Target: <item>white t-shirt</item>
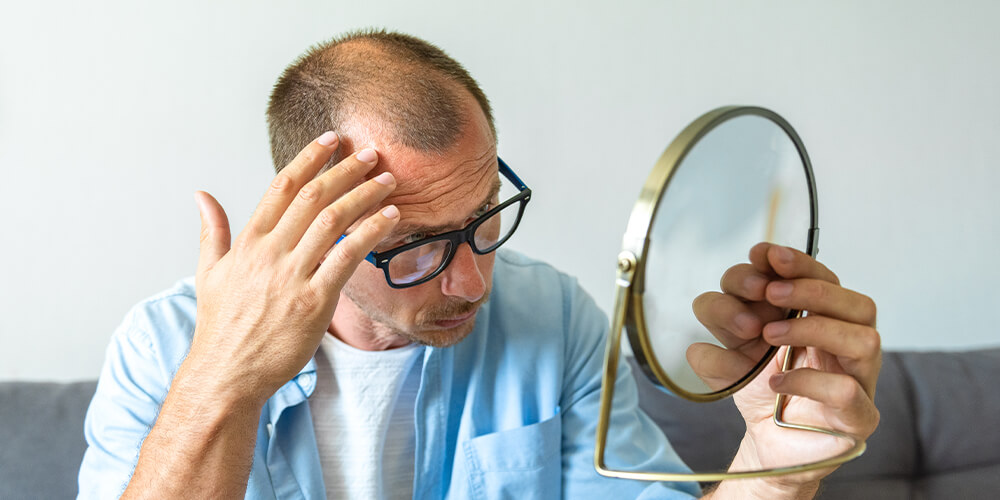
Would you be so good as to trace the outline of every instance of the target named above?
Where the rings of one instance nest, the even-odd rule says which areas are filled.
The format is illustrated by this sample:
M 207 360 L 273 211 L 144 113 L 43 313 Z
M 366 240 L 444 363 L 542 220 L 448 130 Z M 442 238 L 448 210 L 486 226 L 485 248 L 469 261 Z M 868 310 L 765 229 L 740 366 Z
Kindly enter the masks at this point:
M 424 350 L 422 345 L 414 344 L 386 351 L 365 351 L 351 347 L 331 335 L 325 335 L 317 354 L 317 385 L 309 400 L 328 499 L 389 499 L 412 498 L 415 440 L 414 405 L 420 382 L 422 363 L 417 363 Z

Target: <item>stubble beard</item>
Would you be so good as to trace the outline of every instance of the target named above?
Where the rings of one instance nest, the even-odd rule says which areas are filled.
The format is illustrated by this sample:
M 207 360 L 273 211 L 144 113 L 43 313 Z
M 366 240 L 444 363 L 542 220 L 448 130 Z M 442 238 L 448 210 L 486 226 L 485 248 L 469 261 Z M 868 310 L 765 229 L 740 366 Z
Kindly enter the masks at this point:
M 438 348 L 450 347 L 458 343 L 470 334 L 474 328 L 477 318 L 472 318 L 453 328 L 443 329 L 435 324 L 439 321 L 450 319 L 477 310 L 488 300 L 491 290 L 487 291 L 477 302 L 469 302 L 459 299 L 450 299 L 446 302 L 425 308 L 418 312 L 414 325 L 401 325 L 397 319 L 398 304 L 391 301 L 381 304 L 374 300 L 363 290 L 351 285 L 350 280 L 342 289 L 345 296 L 355 304 L 367 317 L 380 337 L 388 333 L 422 345 Z

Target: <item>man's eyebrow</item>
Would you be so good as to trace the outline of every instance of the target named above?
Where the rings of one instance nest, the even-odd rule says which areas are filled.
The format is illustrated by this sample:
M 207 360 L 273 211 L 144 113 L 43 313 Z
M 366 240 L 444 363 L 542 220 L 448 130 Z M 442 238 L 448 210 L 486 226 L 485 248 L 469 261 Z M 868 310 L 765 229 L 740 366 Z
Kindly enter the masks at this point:
M 427 226 L 414 224 L 401 223 L 390 233 L 389 238 L 393 238 L 415 232 L 434 234 L 438 234 L 453 229 L 454 225 Z M 487 196 L 477 205 L 477 209 L 487 203 L 492 199 L 499 194 L 502 184 L 498 176 L 493 187 Z

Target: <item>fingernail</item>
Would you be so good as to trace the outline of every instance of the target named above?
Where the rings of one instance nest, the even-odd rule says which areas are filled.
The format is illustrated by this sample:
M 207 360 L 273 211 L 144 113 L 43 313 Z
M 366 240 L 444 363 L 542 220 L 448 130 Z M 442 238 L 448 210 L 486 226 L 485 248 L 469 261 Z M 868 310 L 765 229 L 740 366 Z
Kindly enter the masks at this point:
M 360 161 L 367 163 L 371 163 L 375 161 L 378 157 L 376 151 L 371 148 L 367 148 L 357 153 L 356 158 Z
M 769 381 L 772 388 L 780 386 L 785 376 L 785 373 L 777 373 L 772 375 Z
M 775 246 L 775 254 L 778 260 L 783 263 L 788 264 L 793 261 L 794 256 L 792 251 L 786 247 L 779 246 Z
M 778 321 L 767 324 L 765 328 L 765 332 L 768 337 L 775 340 L 781 339 L 787 334 L 790 329 L 789 323 L 785 321 Z
M 741 330 L 748 332 L 752 331 L 756 328 L 758 324 L 756 316 L 750 313 L 743 312 L 736 315 L 734 321 Z
M 768 285 L 768 291 L 771 296 L 775 298 L 784 298 L 789 296 L 792 292 L 794 287 L 791 283 L 785 282 L 773 282 Z
M 766 287 L 768 281 L 765 277 L 754 275 L 752 275 L 745 279 L 744 285 L 747 291 L 752 291 L 754 292 L 759 289 Z
M 375 181 L 381 184 L 386 185 L 391 185 L 394 181 L 392 174 L 388 172 L 383 172 L 374 178 Z
M 331 131 L 327 131 L 320 136 L 317 140 L 318 143 L 324 146 L 330 146 L 334 144 L 338 140 L 338 136 L 335 132 Z
M 386 207 L 381 211 L 383 216 L 390 219 L 394 219 L 398 217 L 399 213 L 398 208 L 394 205 L 390 205 Z

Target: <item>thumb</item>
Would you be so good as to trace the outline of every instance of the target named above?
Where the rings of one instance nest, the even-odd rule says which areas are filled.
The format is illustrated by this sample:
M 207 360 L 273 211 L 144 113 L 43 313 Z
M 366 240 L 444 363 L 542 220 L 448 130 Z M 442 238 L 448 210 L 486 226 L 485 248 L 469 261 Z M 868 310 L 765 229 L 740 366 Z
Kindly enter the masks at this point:
M 208 193 L 198 190 L 195 194 L 195 199 L 199 209 L 201 220 L 200 251 L 197 274 L 201 274 L 210 269 L 229 251 L 231 243 L 231 235 L 229 223 L 226 213 L 217 200 Z

